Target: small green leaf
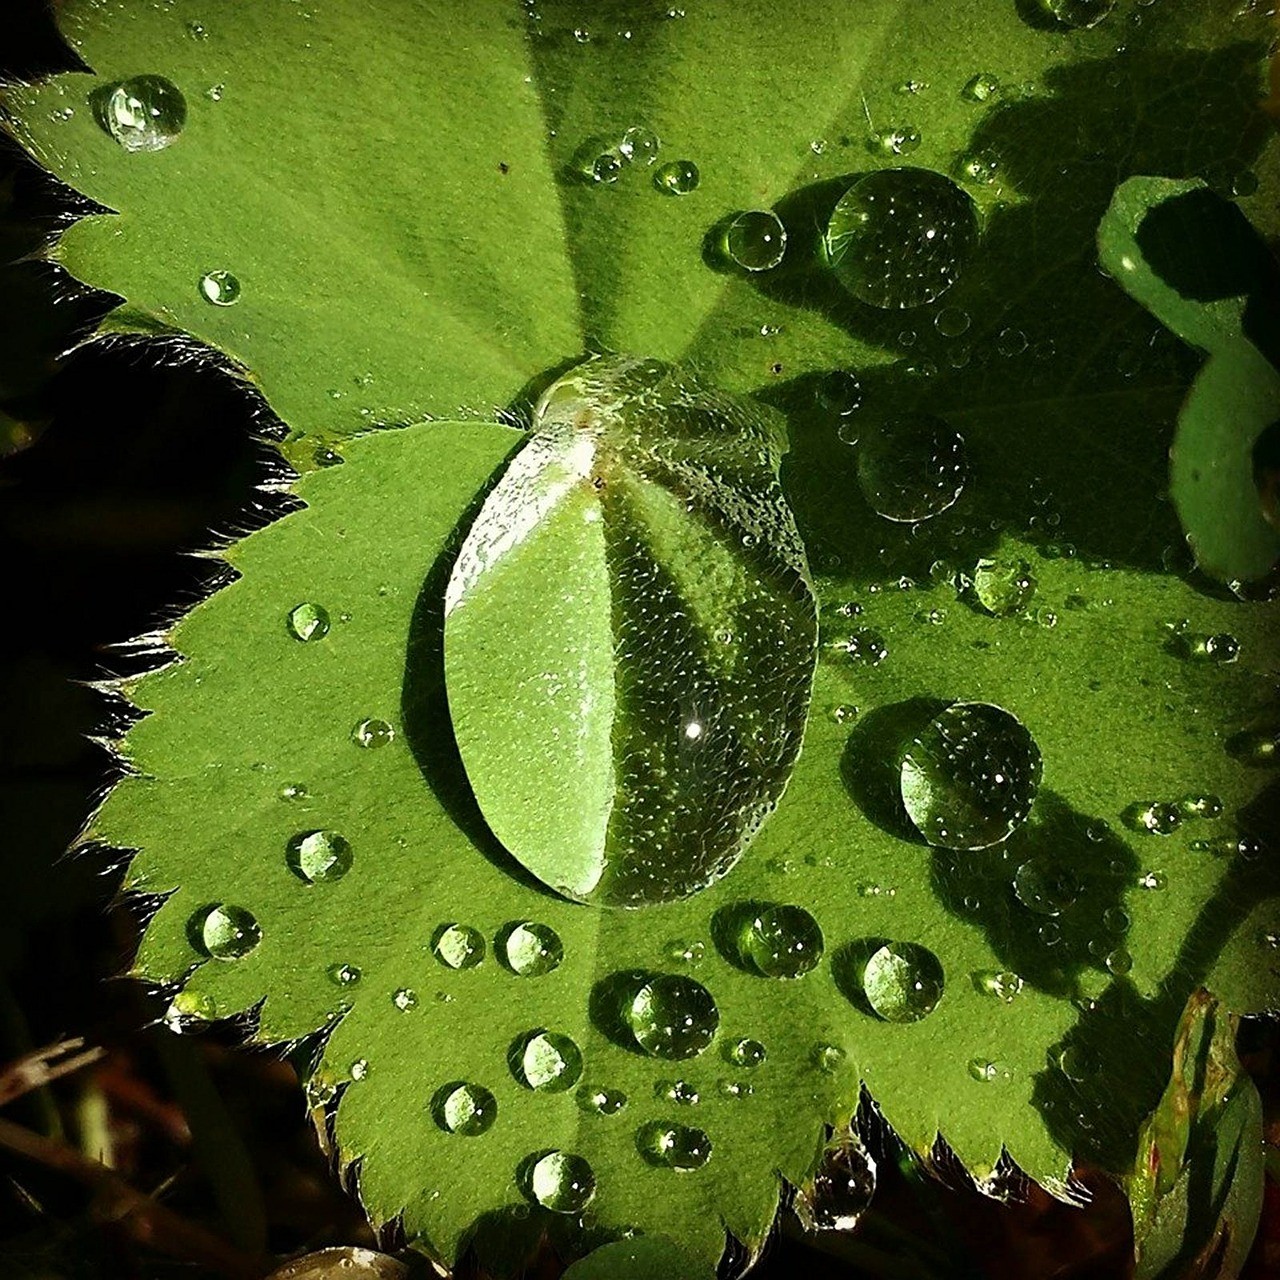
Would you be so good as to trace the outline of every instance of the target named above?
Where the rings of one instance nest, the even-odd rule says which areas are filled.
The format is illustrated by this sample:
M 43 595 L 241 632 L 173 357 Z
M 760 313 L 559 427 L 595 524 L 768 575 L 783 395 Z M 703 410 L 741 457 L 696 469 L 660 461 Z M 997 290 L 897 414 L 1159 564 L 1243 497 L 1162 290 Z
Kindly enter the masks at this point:
M 1101 264 L 1165 325 L 1208 356 L 1181 409 L 1171 456 L 1171 493 L 1199 566 L 1222 580 L 1255 580 L 1267 574 L 1280 556 L 1275 487 L 1277 483 L 1274 432 L 1280 420 L 1280 372 L 1275 363 L 1280 344 L 1275 297 L 1280 284 L 1280 269 L 1238 208 L 1215 195 L 1201 181 L 1135 177 L 1121 184 L 1098 230 Z
M 636 906 L 687 896 L 727 873 L 780 798 L 799 752 L 816 653 L 816 611 L 803 548 L 777 480 L 786 426 L 774 410 L 706 391 L 687 375 L 655 361 L 611 359 L 592 361 L 554 384 L 539 405 L 533 436 L 488 498 L 461 549 L 446 597 L 445 649 L 450 711 L 466 770 L 486 820 L 507 849 L 540 880 L 570 897 L 605 905 Z

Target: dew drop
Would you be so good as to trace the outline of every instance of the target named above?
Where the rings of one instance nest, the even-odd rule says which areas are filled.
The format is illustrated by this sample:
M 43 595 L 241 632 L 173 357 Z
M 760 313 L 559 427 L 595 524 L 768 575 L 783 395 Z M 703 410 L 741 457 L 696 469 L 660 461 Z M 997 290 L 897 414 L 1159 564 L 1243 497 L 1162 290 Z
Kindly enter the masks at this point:
M 814 1065 L 827 1074 L 835 1074 L 843 1064 L 847 1055 L 844 1049 L 834 1044 L 824 1043 L 815 1046 L 813 1053 Z
M 1115 8 L 1116 0 L 1039 0 L 1041 8 L 1050 16 L 1063 25 L 1075 29 L 1086 29 L 1094 27 L 1105 19 Z
M 796 979 L 810 972 L 819 962 L 823 954 L 824 942 L 820 927 L 812 915 L 801 907 L 785 904 L 766 904 L 747 916 L 739 943 L 742 956 L 761 976 L 783 979 Z
M 1110 952 L 1105 959 L 1105 964 L 1108 971 L 1117 976 L 1124 976 L 1130 972 L 1133 962 L 1130 954 L 1125 948 L 1121 947 Z
M 563 944 L 558 934 L 550 926 L 532 921 L 524 921 L 509 928 L 500 940 L 500 953 L 510 970 L 522 978 L 543 976 L 558 968 L 563 958 Z
M 1171 835 L 1181 827 L 1183 815 L 1178 806 L 1170 803 L 1152 801 L 1136 802 L 1127 810 L 1125 816 L 1129 824 L 1137 830 L 1154 835 L 1165 836 Z
M 740 268 L 749 272 L 767 271 L 777 266 L 783 259 L 787 241 L 787 234 L 782 222 L 774 212 L 766 210 L 750 210 L 738 214 L 728 224 L 724 233 L 724 250 L 729 259 Z
M 348 963 L 339 963 L 330 966 L 327 971 L 328 976 L 331 982 L 340 987 L 350 987 L 359 983 L 362 976 L 361 968 Z
M 658 1098 L 679 1105 L 690 1106 L 697 1105 L 700 1101 L 700 1094 L 696 1086 L 685 1080 L 659 1081 L 655 1087 L 655 1093 Z
M 958 307 L 949 306 L 941 309 L 934 317 L 934 326 L 943 337 L 952 338 L 961 336 L 968 331 L 972 322 L 968 312 Z
M 705 944 L 700 940 L 675 939 L 668 943 L 665 949 L 666 956 L 673 962 L 692 966 L 700 964 L 705 954 Z
M 1165 872 L 1158 870 L 1146 872 L 1137 882 L 1137 887 L 1150 891 L 1157 891 L 1165 889 L 1168 883 L 1168 878 Z
M 359 721 L 352 731 L 352 740 L 359 746 L 366 749 L 375 749 L 386 745 L 393 741 L 395 734 L 393 726 L 385 720 L 372 718 Z
M 596 1183 L 594 1172 L 586 1159 L 578 1155 L 559 1151 L 552 1151 L 540 1157 L 533 1165 L 529 1174 L 529 1188 L 531 1196 L 542 1207 L 557 1214 L 578 1215 L 585 1209 L 595 1195 Z
M 241 294 L 241 284 L 236 276 L 226 270 L 218 270 L 202 274 L 198 285 L 201 296 L 212 305 L 223 307 L 231 306 L 237 302 Z
M 973 976 L 975 987 L 980 993 L 994 997 L 1006 1004 L 1012 1004 L 1023 988 L 1024 982 L 1020 975 L 1013 971 L 991 970 L 977 971 Z
M 997 617 L 1009 616 L 1024 609 L 1035 594 L 1037 583 L 1026 560 L 1003 562 L 990 559 L 979 559 L 972 574 L 972 589 L 974 597 L 986 612 Z
M 211 958 L 228 961 L 238 960 L 253 951 L 260 942 L 262 933 L 254 915 L 245 908 L 221 902 L 198 912 L 192 922 L 191 934 L 201 950 Z
M 959 161 L 959 170 L 962 176 L 981 185 L 989 185 L 995 182 L 999 171 L 999 156 L 989 148 L 967 154 Z
M 179 137 L 185 124 L 187 112 L 185 98 L 179 89 L 165 77 L 154 75 L 143 75 L 122 81 L 107 93 L 98 110 L 98 117 L 108 133 L 127 152 L 152 152 L 161 150 L 170 145 Z
M 353 1081 L 359 1082 L 367 1078 L 370 1070 L 370 1065 L 367 1059 L 361 1058 L 352 1062 L 349 1068 L 349 1073 Z
M 717 1091 L 721 1097 L 731 1100 L 739 1100 L 752 1096 L 754 1092 L 753 1086 L 746 1082 L 727 1080 L 723 1079 L 717 1082 Z
M 626 130 L 619 145 L 619 151 L 628 162 L 642 164 L 648 166 L 656 162 L 660 149 L 660 139 L 654 131 L 644 126 L 634 126 Z
M 581 1096 L 584 1106 L 602 1116 L 612 1116 L 621 1112 L 627 1104 L 627 1095 L 622 1091 L 603 1088 L 591 1088 L 584 1091 Z
M 540 1028 L 521 1036 L 511 1055 L 511 1067 L 517 1079 L 529 1089 L 546 1093 L 565 1092 L 576 1084 L 581 1075 L 583 1064 L 582 1054 L 574 1040 L 568 1035 Z
M 335 882 L 345 876 L 352 865 L 352 851 L 349 842 L 337 832 L 326 830 L 315 830 L 297 834 L 287 844 L 286 859 L 291 871 L 308 884 Z
M 876 433 L 865 433 L 858 451 L 857 471 L 860 487 L 869 504 L 880 516 L 899 523 L 911 523 L 935 517 L 953 506 L 963 490 L 967 474 L 966 450 L 962 437 L 942 419 L 926 415 L 913 415 L 888 422 Z
M 690 160 L 673 160 L 662 165 L 654 173 L 654 184 L 659 191 L 676 196 L 686 195 L 694 191 L 699 185 L 700 175 L 697 165 Z
M 638 1044 L 650 1055 L 670 1059 L 687 1059 L 702 1053 L 712 1042 L 719 1024 L 719 1013 L 713 998 L 703 985 L 690 978 L 677 975 L 657 975 L 642 986 L 626 1009 L 627 1022 Z
M 419 1003 L 419 998 L 416 992 L 410 988 L 399 988 L 392 994 L 392 1002 L 395 1008 L 402 1012 L 407 1012 L 417 1007 Z
M 479 1084 L 464 1082 L 453 1082 L 439 1089 L 432 1100 L 432 1112 L 437 1124 L 447 1132 L 460 1136 L 478 1136 L 491 1128 L 497 1116 L 497 1102 L 491 1091 Z
M 944 974 L 938 958 L 925 947 L 913 943 L 893 942 L 880 947 L 868 960 L 863 974 L 863 988 L 868 1002 L 875 1013 L 885 1021 L 903 1023 L 918 1021 L 932 1012 L 941 998 L 944 988 Z
M 881 633 L 872 629 L 858 629 L 839 643 L 838 648 L 848 661 L 877 667 L 888 655 L 887 642 Z
M 1042 915 L 1055 916 L 1074 904 L 1082 890 L 1081 882 L 1072 871 L 1057 864 L 1050 856 L 1038 856 L 1027 860 L 1018 867 L 1013 880 L 1014 893 L 1020 903 L 1029 910 Z
M 766 1046 L 760 1041 L 750 1038 L 743 1038 L 728 1046 L 725 1052 L 727 1060 L 740 1067 L 751 1069 L 759 1066 L 764 1063 L 767 1057 Z
M 919 148 L 921 141 L 920 131 L 912 125 L 891 126 L 881 129 L 872 134 L 869 143 L 871 149 L 885 155 L 896 156 L 910 154 Z
M 299 783 L 290 783 L 280 787 L 279 794 L 282 799 L 289 800 L 293 800 L 306 799 L 309 794 L 307 787 L 303 784 Z
M 835 207 L 825 233 L 826 254 L 838 278 L 853 295 L 866 304 L 883 309 L 906 309 L 934 301 L 957 281 L 978 240 L 977 212 L 972 198 L 947 177 L 927 169 L 902 167 L 875 171 L 856 180 Z
M 968 1074 L 976 1081 L 984 1083 L 994 1081 L 998 1075 L 997 1063 L 981 1057 L 975 1057 L 968 1062 Z
M 703 1168 L 711 1158 L 713 1144 L 705 1131 L 695 1127 L 660 1121 L 655 1121 L 643 1126 L 637 1134 L 637 1145 L 643 1157 L 653 1164 L 680 1172 L 690 1172 Z
M 900 766 L 901 798 L 911 821 L 930 845 L 957 850 L 979 850 L 1002 842 L 1027 819 L 1043 772 L 1040 753 L 1028 730 L 1009 712 L 988 703 L 954 703 L 933 719 L 911 746 Z
M 1195 818 L 1216 819 L 1222 815 L 1225 808 L 1223 800 L 1217 795 L 1201 793 L 1192 793 L 1181 798 L 1177 803 L 1180 811 L 1184 817 Z
M 842 1136 L 838 1145 L 828 1153 L 815 1176 L 812 1186 L 801 1193 L 797 1206 L 814 1229 L 821 1231 L 849 1231 L 855 1228 L 872 1201 L 877 1186 L 877 1166 L 875 1160 L 855 1136 Z
M 485 940 L 479 930 L 464 924 L 451 922 L 441 926 L 436 930 L 432 943 L 432 950 L 438 961 L 450 969 L 459 970 L 471 969 L 482 963 L 485 953 Z
M 310 642 L 318 640 L 327 635 L 330 628 L 329 614 L 323 606 L 310 602 L 303 602 L 294 607 L 287 616 L 287 626 L 290 633 L 297 641 Z
M 1000 90 L 1000 83 L 995 76 L 987 72 L 981 72 L 974 75 L 967 81 L 962 90 L 962 96 L 972 102 L 980 103 L 985 102 L 996 96 Z

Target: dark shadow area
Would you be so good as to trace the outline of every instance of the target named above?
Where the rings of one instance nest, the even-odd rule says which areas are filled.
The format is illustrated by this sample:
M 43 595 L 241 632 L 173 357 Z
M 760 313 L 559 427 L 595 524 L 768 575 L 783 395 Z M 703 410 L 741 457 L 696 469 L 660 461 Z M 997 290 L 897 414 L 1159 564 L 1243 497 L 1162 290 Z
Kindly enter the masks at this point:
M 764 297 L 816 311 L 858 338 L 889 353 L 891 362 L 859 370 L 865 396 L 855 416 L 862 438 L 898 417 L 925 412 L 949 421 L 964 437 L 971 469 L 968 487 L 954 508 L 912 530 L 879 519 L 860 497 L 855 468 L 856 450 L 839 441 L 813 375 L 769 385 L 757 393 L 787 415 L 793 440 L 783 479 L 814 562 L 868 580 L 925 573 L 933 560 L 988 555 L 1004 530 L 1026 537 L 1052 555 L 1076 555 L 1163 573 L 1183 538 L 1167 500 L 1167 455 L 1177 411 L 1201 360 L 1097 269 L 1095 231 L 1118 183 L 1131 174 L 1203 176 L 1218 188 L 1254 160 L 1270 127 L 1257 106 L 1255 45 L 1241 43 L 1215 51 L 1133 48 L 1106 59 L 1053 68 L 1046 77 L 1047 97 L 1012 98 L 986 109 L 952 175 L 979 197 L 986 210 L 981 242 L 957 283 L 930 306 L 883 312 L 854 300 L 822 261 L 822 231 L 838 198 L 865 168 L 792 192 L 776 206 L 790 237 L 784 262 L 754 282 Z M 1275 264 L 1263 267 L 1255 234 L 1245 241 L 1239 210 L 1227 205 L 1244 258 L 1233 270 L 1253 270 L 1255 287 L 1274 301 Z M 974 155 L 995 162 L 995 184 L 983 188 L 965 170 Z

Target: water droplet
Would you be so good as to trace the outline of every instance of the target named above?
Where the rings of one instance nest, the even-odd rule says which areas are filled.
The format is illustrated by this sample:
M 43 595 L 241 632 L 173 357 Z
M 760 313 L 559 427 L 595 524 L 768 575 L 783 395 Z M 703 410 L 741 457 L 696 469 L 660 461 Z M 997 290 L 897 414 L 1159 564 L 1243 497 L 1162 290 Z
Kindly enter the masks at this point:
M 876 1014 L 887 1022 L 904 1023 L 920 1020 L 932 1012 L 941 998 L 944 988 L 944 974 L 937 957 L 925 947 L 913 943 L 893 942 L 880 947 L 868 960 L 863 974 L 863 989 L 869 1004 Z
M 581 1052 L 572 1038 L 564 1034 L 540 1028 L 528 1033 L 520 1039 L 511 1056 L 512 1070 L 518 1080 L 532 1090 L 548 1093 L 564 1092 L 573 1087 L 581 1076 L 583 1061 Z
M 416 992 L 410 988 L 399 988 L 392 994 L 392 1002 L 395 1008 L 402 1012 L 407 1012 L 417 1007 L 419 1003 L 419 998 Z
M 1148 801 L 1138 802 L 1126 810 L 1125 817 L 1129 825 L 1140 831 L 1161 836 L 1171 835 L 1180 828 L 1182 821 L 1182 813 L 1176 804 Z
M 1042 9 L 1060 23 L 1074 29 L 1084 29 L 1091 28 L 1105 19 L 1115 8 L 1116 0 L 1039 0 Z
M 712 1143 L 706 1132 L 696 1127 L 659 1121 L 654 1121 L 642 1127 L 637 1136 L 637 1145 L 642 1155 L 651 1163 L 680 1172 L 696 1171 L 707 1165 L 712 1153 Z
M 172 144 L 182 132 L 186 119 L 187 110 L 184 95 L 171 81 L 159 75 L 144 75 L 122 81 L 108 92 L 99 113 L 99 119 L 111 137 L 128 152 L 149 152 L 158 151 Z
M 695 966 L 701 962 L 705 954 L 705 943 L 699 940 L 675 939 L 668 943 L 664 949 L 667 956 L 672 962 Z
M 738 1066 L 750 1069 L 760 1066 L 767 1059 L 767 1051 L 765 1045 L 760 1041 L 749 1038 L 744 1038 L 735 1042 L 727 1048 L 725 1055 L 728 1060 Z
M 698 1089 L 691 1082 L 684 1080 L 675 1081 L 659 1081 L 655 1087 L 655 1095 L 660 1099 L 680 1105 L 692 1106 L 699 1104 L 700 1096 Z
M 972 574 L 972 591 L 982 608 L 994 616 L 1008 616 L 1023 610 L 1035 594 L 1037 582 L 1028 563 L 1022 560 L 1001 563 L 990 559 L 979 559 Z
M 236 276 L 224 269 L 205 273 L 199 280 L 199 290 L 203 298 L 211 304 L 222 307 L 228 307 L 237 302 L 241 293 L 241 284 Z
M 1128 974 L 1132 968 L 1133 961 L 1131 956 L 1125 948 L 1118 948 L 1106 955 L 1105 964 L 1108 971 L 1117 976 L 1122 976 Z
M 878 130 L 871 136 L 870 143 L 871 149 L 886 155 L 903 155 L 912 153 L 920 147 L 921 135 L 918 129 L 911 125 L 891 126 Z
M 844 1049 L 836 1045 L 823 1043 L 816 1046 L 813 1052 L 813 1060 L 815 1065 L 826 1074 L 833 1074 L 837 1072 L 845 1061 L 847 1055 Z
M 208 36 L 208 32 L 204 25 L 196 21 L 191 21 L 187 23 L 187 30 L 192 39 L 205 40 Z
M 1000 90 L 1000 84 L 997 78 L 990 73 L 982 72 L 974 75 L 965 85 L 962 90 L 962 96 L 973 102 L 985 102 L 998 94 Z
M 787 234 L 781 220 L 770 210 L 750 210 L 738 214 L 728 224 L 724 233 L 724 250 L 730 260 L 745 271 L 758 272 L 772 269 L 782 261 L 787 243 Z
M 820 408 L 841 417 L 847 417 L 855 413 L 862 403 L 863 395 L 862 384 L 854 373 L 846 370 L 836 370 L 821 377 L 815 385 L 815 398 Z M 851 440 L 841 435 L 843 443 L 857 444 L 856 433 Z
M 485 952 L 485 941 L 483 935 L 474 927 L 453 922 L 438 927 L 432 942 L 432 949 L 438 961 L 449 968 L 456 970 L 470 969 L 482 963 Z
M 585 1107 L 603 1116 L 612 1116 L 621 1112 L 627 1104 L 627 1095 L 621 1091 L 602 1088 L 588 1088 L 580 1096 Z
M 1110 907 L 1104 912 L 1103 919 L 1104 926 L 1114 934 L 1125 934 L 1131 926 L 1131 918 L 1126 910 L 1119 907 Z
M 339 833 L 327 830 L 315 830 L 297 834 L 288 843 L 286 856 L 289 867 L 298 877 L 309 884 L 334 882 L 346 875 L 352 865 L 352 851 L 349 842 Z
M 1157 891 L 1165 889 L 1168 883 L 1168 878 L 1165 872 L 1158 870 L 1146 872 L 1137 882 L 1137 887 L 1151 891 Z
M 912 523 L 934 517 L 949 509 L 960 497 L 968 473 L 964 439 L 942 419 L 926 415 L 913 415 L 888 422 L 873 434 L 864 434 L 857 456 L 857 471 L 860 487 L 869 504 L 882 517 L 899 523 Z
M 858 717 L 858 708 L 850 704 L 839 704 L 831 710 L 831 719 L 838 724 L 850 724 Z
M 362 976 L 361 968 L 348 963 L 339 963 L 330 966 L 327 971 L 328 976 L 333 983 L 340 987 L 350 987 L 359 983 Z
M 1071 1044 L 1064 1047 L 1057 1056 L 1057 1066 L 1068 1079 L 1078 1083 L 1088 1079 L 1097 1070 L 1097 1064 L 1092 1054 L 1080 1044 Z
M 981 1057 L 975 1057 L 968 1062 L 968 1073 L 975 1081 L 986 1083 L 997 1079 L 999 1071 L 996 1063 Z
M 690 160 L 673 160 L 662 165 L 654 173 L 654 183 L 658 190 L 671 195 L 682 196 L 693 192 L 700 183 L 700 175 L 697 165 Z
M 942 336 L 952 338 L 961 336 L 970 329 L 971 319 L 969 313 L 958 307 L 949 306 L 940 310 L 934 318 L 934 326 Z
M 660 139 L 654 131 L 644 126 L 634 126 L 626 130 L 619 145 L 619 150 L 628 162 L 642 164 L 647 166 L 655 163 L 660 150 Z
M 839 1138 L 839 1144 L 827 1154 L 814 1179 L 813 1186 L 802 1191 L 797 1205 L 809 1226 L 820 1231 L 849 1231 L 855 1228 L 872 1201 L 877 1185 L 877 1163 L 856 1136 L 849 1134 Z
M 838 648 L 850 661 L 873 666 L 879 665 L 887 655 L 887 642 L 881 633 L 871 629 L 860 629 L 855 631 L 838 644 Z
M 947 177 L 929 170 L 907 167 L 878 170 L 859 178 L 835 206 L 826 233 L 826 252 L 837 277 L 853 295 L 868 305 L 888 309 L 912 308 L 934 301 L 956 282 L 978 239 L 977 211 L 972 198 Z
M 902 762 L 900 772 L 902 800 L 909 819 L 932 846 L 958 850 L 979 850 L 1002 842 L 1028 818 L 1042 773 L 1040 752 L 1028 731 L 1011 713 L 987 703 L 954 703 L 934 718 L 914 742 Z
M 349 1071 L 350 1076 L 353 1081 L 359 1082 L 367 1078 L 370 1070 L 370 1065 L 367 1059 L 361 1058 L 352 1062 Z
M 644 984 L 636 994 L 626 1010 L 627 1022 L 638 1044 L 651 1055 L 669 1059 L 687 1059 L 702 1053 L 712 1042 L 719 1024 L 719 1013 L 713 998 L 703 985 L 690 978 L 677 975 L 658 975 Z
M 1078 878 L 1070 869 L 1059 865 L 1050 856 L 1042 855 L 1027 860 L 1020 865 L 1013 879 L 1013 888 L 1018 901 L 1029 910 L 1041 915 L 1056 916 L 1074 904 L 1083 889 Z
M 794 980 L 808 973 L 820 962 L 825 941 L 818 923 L 808 911 L 798 906 L 783 904 L 766 904 L 747 917 L 740 941 L 742 956 L 757 972 L 766 977 Z
M 1195 818 L 1216 819 L 1222 815 L 1225 807 L 1223 801 L 1219 796 L 1211 794 L 1193 793 L 1181 798 L 1177 803 L 1180 811 L 1184 817 Z
M 198 912 L 192 922 L 191 934 L 200 949 L 211 958 L 228 961 L 240 959 L 254 950 L 260 942 L 262 933 L 254 915 L 243 907 L 221 903 Z
M 997 336 L 996 347 L 999 354 L 1004 357 L 1011 358 L 1021 354 L 1027 349 L 1028 343 L 1025 333 L 1015 328 L 1006 328 L 1001 330 Z
M 294 638 L 302 642 L 309 642 L 321 639 L 327 634 L 330 628 L 330 619 L 327 611 L 323 606 L 310 602 L 304 602 L 294 607 L 287 616 L 287 626 Z
M 975 987 L 980 993 L 992 996 L 1007 1004 L 1012 1004 L 1023 988 L 1024 982 L 1020 975 L 1013 971 L 985 970 L 976 972 L 973 976 Z
M 205 90 L 204 95 L 207 99 L 213 102 L 220 102 L 223 98 L 225 94 L 225 84 L 219 83 L 215 83 Z
M 574 1215 L 580 1214 L 594 1198 L 596 1187 L 595 1175 L 588 1161 L 581 1156 L 560 1151 L 552 1151 L 538 1159 L 529 1172 L 529 1189 L 533 1199 L 542 1207 L 557 1214 Z
M 722 1079 L 717 1082 L 717 1091 L 721 1097 L 731 1100 L 739 1100 L 752 1096 L 755 1091 L 751 1083 Z
M 959 161 L 959 170 L 962 176 L 973 182 L 983 185 L 989 185 L 995 182 L 999 169 L 999 155 L 990 149 L 985 149 L 967 154 Z
M 299 783 L 290 783 L 282 786 L 279 791 L 280 798 L 287 800 L 296 800 L 308 798 L 309 793 L 307 787 L 303 784 Z
M 432 1111 L 437 1124 L 447 1132 L 464 1137 L 478 1136 L 491 1128 L 497 1116 L 497 1102 L 491 1091 L 478 1083 L 454 1082 L 439 1089 L 432 1100 Z
M 550 926 L 526 920 L 510 928 L 501 941 L 501 952 L 509 968 L 518 975 L 524 977 L 538 977 L 549 973 L 558 967 L 563 958 L 563 945 L 558 934 Z
M 394 739 L 395 733 L 393 726 L 385 720 L 372 718 L 359 721 L 352 731 L 352 739 L 358 746 L 368 749 L 374 749 L 387 745 Z

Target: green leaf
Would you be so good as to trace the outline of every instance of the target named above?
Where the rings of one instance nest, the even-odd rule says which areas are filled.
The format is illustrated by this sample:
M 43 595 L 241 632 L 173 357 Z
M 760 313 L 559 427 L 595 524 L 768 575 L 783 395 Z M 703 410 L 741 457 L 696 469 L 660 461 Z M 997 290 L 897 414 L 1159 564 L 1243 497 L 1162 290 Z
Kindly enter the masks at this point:
M 945 23 L 923 2 L 822 0 L 802 8 L 711 0 L 682 16 L 627 0 L 586 19 L 568 2 L 457 17 L 448 6 L 272 4 L 133 6 L 71 1 L 65 22 L 98 71 L 13 94 L 18 131 L 52 168 L 119 213 L 81 221 L 57 248 L 75 274 L 127 297 L 115 327 L 179 327 L 237 357 L 311 451 L 366 424 L 505 406 L 514 418 L 581 353 L 602 348 L 680 362 L 727 396 L 751 392 L 787 419 L 782 485 L 814 569 L 823 641 L 803 750 L 779 808 L 730 874 L 696 895 L 639 912 L 604 912 L 548 894 L 495 840 L 468 787 L 444 695 L 445 588 L 481 498 L 521 441 L 506 428 L 447 421 L 349 439 L 296 489 L 305 506 L 228 553 L 240 576 L 166 635 L 184 660 L 135 684 L 131 695 L 148 713 L 122 747 L 134 771 L 103 806 L 91 834 L 135 850 L 130 886 L 165 897 L 144 938 L 138 973 L 176 985 L 175 1018 L 258 1009 L 260 1038 L 280 1042 L 327 1029 L 313 1095 L 342 1090 L 335 1131 L 368 1207 L 444 1259 L 475 1239 L 529 1241 L 547 1225 L 536 1193 L 563 1207 L 595 1184 L 582 1233 L 563 1228 L 568 1255 L 634 1230 L 667 1237 L 709 1270 L 731 1232 L 753 1248 L 766 1237 L 783 1184 L 810 1180 L 831 1125 L 846 1126 L 864 1085 L 910 1149 L 931 1158 L 945 1141 L 979 1181 L 1009 1160 L 1066 1198 L 1073 1155 L 1125 1171 L 1169 1076 L 1164 1052 L 1189 993 L 1204 982 L 1238 1011 L 1280 1004 L 1280 972 L 1264 939 L 1277 892 L 1272 860 L 1255 856 L 1275 803 L 1274 605 L 1205 594 L 1184 571 L 1178 520 L 1163 499 L 1171 426 L 1201 361 L 1096 267 L 1096 231 L 1120 179 L 1150 173 L 1231 183 L 1255 163 L 1263 183 L 1249 210 L 1263 228 L 1275 200 L 1260 99 L 1267 24 L 1221 0 L 1162 0 L 1074 33 L 992 0 L 956 0 Z M 959 281 L 932 305 L 900 312 L 866 307 L 829 273 L 819 250 L 832 208 L 860 174 L 907 163 L 954 175 L 978 204 L 982 236 Z M 1022 726 L 1044 763 L 1038 792 L 1006 841 L 972 853 L 928 846 L 902 809 L 902 763 L 956 702 L 1000 707 Z M 965 482 L 951 507 L 915 524 L 878 515 L 876 465 L 924 414 Z M 165 74 L 187 94 L 187 127 L 164 151 L 126 153 L 89 118 L 88 93 L 138 74 Z M 702 181 L 688 196 L 664 194 L 634 158 L 612 185 L 578 181 L 583 142 L 653 128 L 664 160 L 696 160 Z M 729 268 L 718 246 L 727 215 L 774 207 L 789 233 L 782 265 L 754 276 Z M 680 1044 L 644 1019 L 675 993 L 701 1012 Z M 868 130 L 911 124 L 923 140 L 907 157 L 866 150 Z M 208 270 L 233 271 L 242 288 L 233 306 L 212 306 L 197 287 Z M 561 658 L 580 633 L 556 617 L 527 638 Z M 766 1046 L 756 1068 L 732 1059 L 746 1037 Z M 982 71 L 1002 87 L 981 102 L 967 86 Z M 772 977 L 777 953 L 804 971 Z M 1007 608 L 990 582 L 1019 583 Z
M 534 435 L 487 499 L 459 553 L 446 596 L 446 662 L 450 712 L 467 774 L 489 826 L 510 852 L 543 882 L 573 898 L 605 905 L 636 906 L 687 896 L 728 872 L 780 797 L 799 751 L 816 651 L 816 614 L 803 547 L 777 482 L 786 425 L 773 411 L 705 392 L 686 376 L 654 361 L 614 360 L 588 364 L 553 385 L 540 406 Z
M 1236 1024 L 1204 990 L 1193 993 L 1178 1029 L 1170 1081 L 1160 1103 L 1140 1133 L 1137 1165 L 1129 1183 L 1135 1233 L 1138 1278 L 1236 1277 L 1244 1266 L 1261 1216 L 1264 1175 L 1263 1116 L 1258 1090 L 1237 1059 L 1234 1047 Z
M 1209 355 L 1182 408 L 1171 456 L 1171 493 L 1200 568 L 1224 580 L 1253 580 L 1267 575 L 1280 555 L 1280 533 L 1275 506 L 1276 460 L 1260 456 L 1265 432 L 1280 421 L 1280 330 L 1274 299 L 1280 275 L 1273 258 L 1237 208 L 1214 195 L 1202 182 L 1133 177 L 1120 186 L 1099 228 L 1099 259 L 1125 289 L 1179 336 Z

